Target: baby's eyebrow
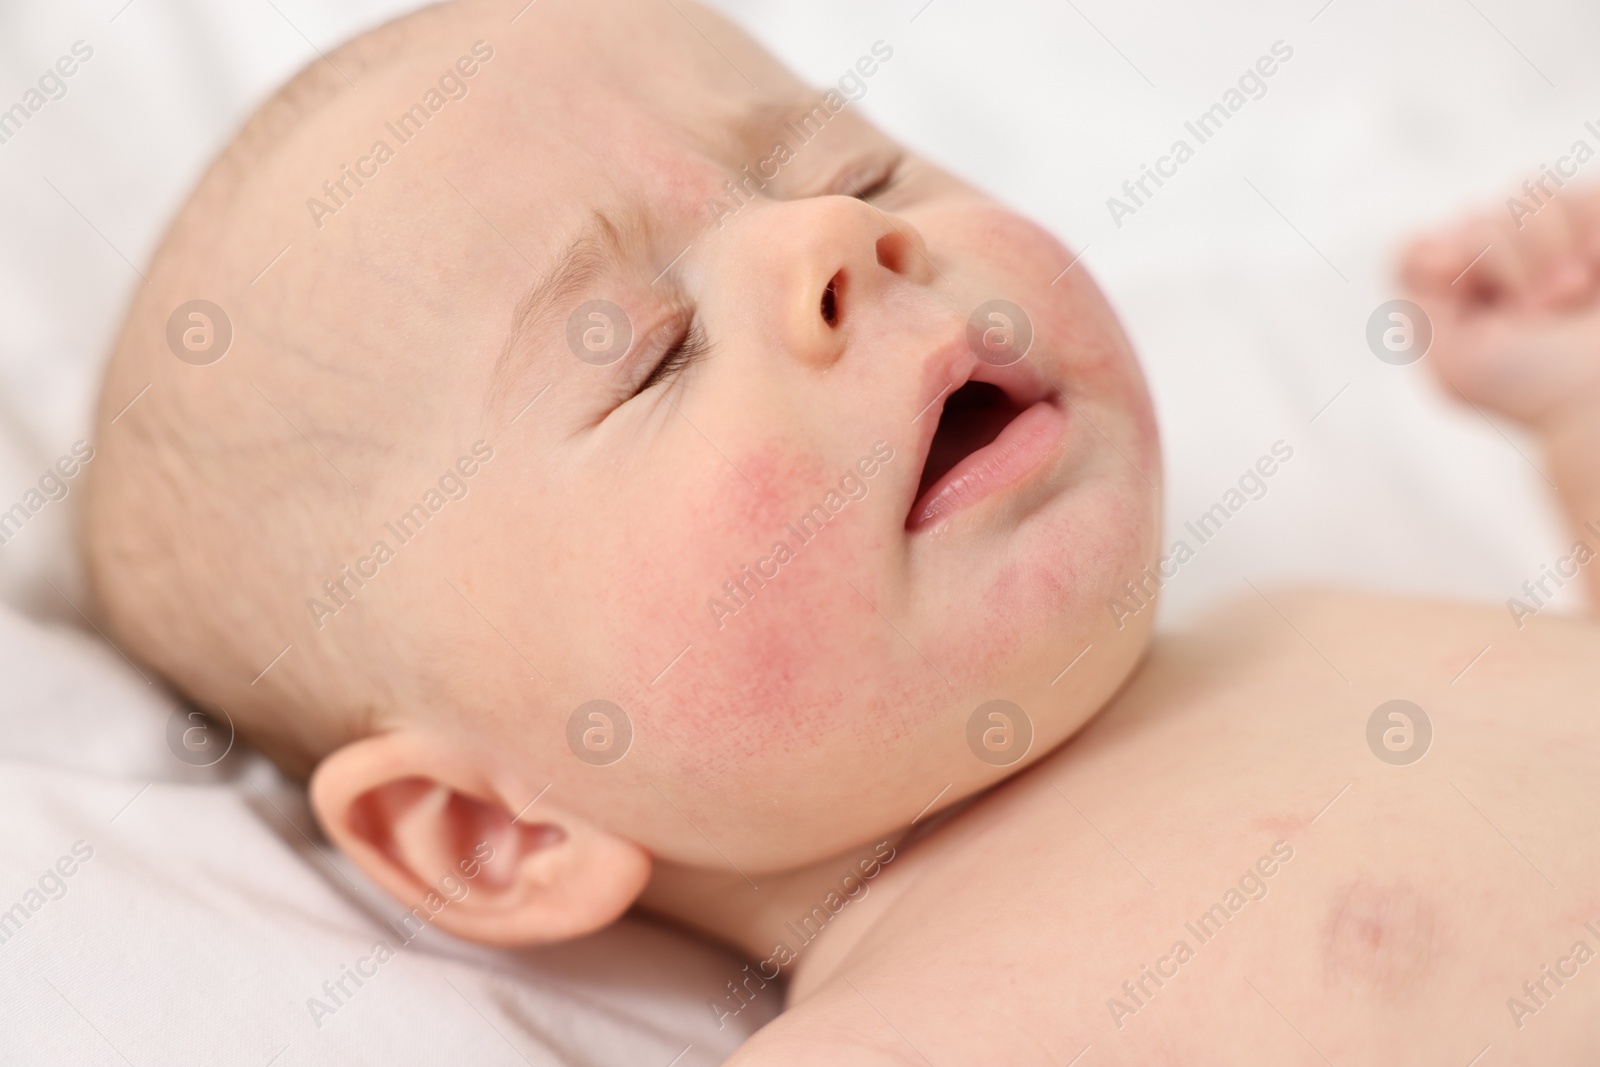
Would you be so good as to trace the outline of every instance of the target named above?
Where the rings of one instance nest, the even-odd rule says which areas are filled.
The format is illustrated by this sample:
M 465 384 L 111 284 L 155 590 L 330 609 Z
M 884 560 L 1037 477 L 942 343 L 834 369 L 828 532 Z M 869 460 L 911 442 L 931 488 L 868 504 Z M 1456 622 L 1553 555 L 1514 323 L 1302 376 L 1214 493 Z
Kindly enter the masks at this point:
M 539 338 L 546 335 L 564 307 L 581 292 L 600 279 L 616 273 L 640 235 L 613 221 L 604 211 L 595 210 L 573 239 L 558 255 L 553 266 L 529 288 L 518 302 L 512 323 L 492 376 L 489 404 L 492 409 L 522 371 L 530 364 Z M 640 217 L 638 230 L 648 230 L 648 223 Z
M 774 100 L 770 99 L 754 101 L 747 105 L 739 116 L 736 125 L 739 137 L 744 146 L 761 145 L 764 139 L 780 128 L 789 119 L 808 110 L 816 101 L 807 95 L 793 95 Z

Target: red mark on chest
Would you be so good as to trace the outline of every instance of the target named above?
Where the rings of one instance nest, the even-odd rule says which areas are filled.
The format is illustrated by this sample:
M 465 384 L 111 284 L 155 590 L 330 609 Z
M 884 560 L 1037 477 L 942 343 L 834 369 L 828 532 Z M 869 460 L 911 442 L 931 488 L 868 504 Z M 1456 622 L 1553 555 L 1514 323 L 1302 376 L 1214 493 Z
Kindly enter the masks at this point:
M 1440 949 L 1440 924 L 1432 903 L 1422 894 L 1403 882 L 1376 882 L 1363 879 L 1350 883 L 1337 891 L 1329 905 L 1323 928 L 1324 986 L 1370 997 L 1388 997 L 1419 992 Z

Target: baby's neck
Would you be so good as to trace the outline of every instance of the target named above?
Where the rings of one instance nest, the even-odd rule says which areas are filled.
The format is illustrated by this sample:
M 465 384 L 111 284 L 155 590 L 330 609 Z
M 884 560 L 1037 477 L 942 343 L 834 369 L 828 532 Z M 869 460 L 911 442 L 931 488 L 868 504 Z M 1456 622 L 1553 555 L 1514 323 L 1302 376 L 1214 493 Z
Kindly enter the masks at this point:
M 865 845 L 800 868 L 748 877 L 735 871 L 684 866 L 658 861 L 650 882 L 639 902 L 642 908 L 731 946 L 754 961 L 733 983 L 742 991 L 754 991 L 780 971 L 791 980 L 791 991 L 815 987 L 866 933 L 907 880 L 881 877 L 902 862 L 907 849 L 923 836 L 924 825 L 892 831 Z M 729 1011 L 737 1011 L 741 1003 L 729 994 Z

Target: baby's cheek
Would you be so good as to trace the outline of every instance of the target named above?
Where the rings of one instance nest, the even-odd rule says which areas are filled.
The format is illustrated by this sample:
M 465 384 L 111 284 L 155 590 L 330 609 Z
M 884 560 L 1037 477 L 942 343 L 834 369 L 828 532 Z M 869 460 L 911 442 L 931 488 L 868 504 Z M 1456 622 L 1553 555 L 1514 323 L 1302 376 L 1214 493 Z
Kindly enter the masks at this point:
M 1158 433 L 1152 400 L 1137 358 L 1113 311 L 1088 276 L 1076 277 L 1077 271 L 1061 284 L 1068 287 L 1065 300 L 1048 306 L 1047 335 L 1060 339 L 1055 347 L 1061 355 L 1060 379 L 1069 398 L 1103 433 L 1107 434 L 1150 481 L 1159 483 L 1160 461 Z
M 751 604 L 746 614 L 698 643 L 679 683 L 656 706 L 665 718 L 659 725 L 682 749 L 681 767 L 687 771 L 718 773 L 734 766 L 790 759 L 813 746 L 829 729 L 830 719 L 847 701 L 833 671 L 838 665 L 829 648 L 827 606 L 777 596 L 766 604 Z
M 791 794 L 822 787 L 863 763 L 879 763 L 949 700 L 946 685 L 932 667 L 902 641 L 873 607 L 849 588 L 834 561 L 821 552 L 795 560 L 792 588 L 770 587 L 721 630 L 696 647 L 677 688 L 656 703 L 661 729 L 681 747 L 678 769 L 685 774 L 713 776 L 722 781 L 742 777 Z
M 645 504 L 615 522 L 616 550 L 611 554 L 621 564 L 608 578 L 615 609 L 624 615 L 643 649 L 658 643 L 655 652 L 669 658 L 689 646 L 699 650 L 718 637 L 734 617 L 751 611 L 754 602 L 778 599 L 778 589 L 803 583 L 794 573 L 794 561 L 805 549 L 790 526 L 803 509 L 809 486 L 816 484 L 818 463 L 793 454 L 794 450 L 775 444 L 728 459 L 712 455 L 695 477 L 640 488 Z
M 809 500 L 821 496 L 823 464 L 783 443 L 774 443 L 721 459 L 699 489 L 684 495 L 677 505 L 675 544 L 679 565 L 674 567 L 690 585 L 701 617 L 695 631 L 722 630 L 728 611 L 739 612 L 781 574 L 804 546 L 801 540 L 805 532 L 794 527 Z
M 803 493 L 798 487 L 815 478 L 817 465 L 776 444 L 728 459 L 696 435 L 687 449 L 672 453 L 671 460 L 637 475 L 611 511 L 608 532 L 619 567 L 610 578 L 635 615 L 654 607 L 675 619 L 690 605 L 695 615 L 704 614 L 706 599 L 767 552 Z
M 720 490 L 707 498 L 685 529 L 674 605 L 687 627 L 677 649 L 663 649 L 664 658 L 686 648 L 681 661 L 641 696 L 658 728 L 682 751 L 683 765 L 709 772 L 730 763 L 771 762 L 813 749 L 822 738 L 859 715 L 859 707 L 872 701 L 885 672 L 884 635 L 892 636 L 870 604 L 853 591 L 848 577 L 860 574 L 870 554 L 849 504 L 820 525 L 802 520 L 836 483 L 826 464 L 781 446 L 736 455 Z

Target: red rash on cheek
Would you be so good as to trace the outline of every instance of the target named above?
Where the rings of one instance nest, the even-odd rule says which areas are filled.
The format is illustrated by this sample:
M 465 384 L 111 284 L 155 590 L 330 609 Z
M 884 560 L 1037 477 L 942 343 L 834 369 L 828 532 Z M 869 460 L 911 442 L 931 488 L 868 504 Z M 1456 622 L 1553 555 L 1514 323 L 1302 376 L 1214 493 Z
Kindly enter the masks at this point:
M 589 671 L 614 692 L 653 704 L 665 686 L 693 670 L 704 657 L 703 647 L 719 634 L 713 603 L 725 604 L 724 613 L 741 609 L 738 581 L 760 594 L 753 571 L 778 539 L 806 491 L 795 486 L 815 477 L 808 464 L 793 457 L 794 448 L 768 445 L 757 451 L 734 455 L 732 464 L 696 437 L 705 454 L 678 456 L 675 471 L 651 472 L 618 493 L 614 511 L 594 529 L 580 534 L 572 553 L 573 566 L 557 569 L 560 575 L 589 572 L 588 581 L 572 581 L 557 598 L 597 614 L 593 626 L 611 652 L 596 658 Z M 598 572 L 586 560 L 605 561 Z
M 843 695 L 829 667 L 829 655 L 816 614 L 800 596 L 780 597 L 775 590 L 773 600 L 752 602 L 740 616 L 727 621 L 723 630 L 697 643 L 694 653 L 698 658 L 691 678 L 679 679 L 681 692 L 694 694 L 691 700 L 673 699 L 671 731 L 706 743 L 693 762 L 700 768 L 757 759 L 770 760 L 810 746 L 827 728 L 827 709 L 841 706 Z
M 823 544 L 834 531 L 826 530 L 750 597 L 736 613 L 723 616 L 720 630 L 707 618 L 677 675 L 653 703 L 662 731 L 677 739 L 680 770 L 690 775 L 744 776 L 773 785 L 773 765 L 780 762 L 792 774 L 800 759 L 816 754 L 836 731 L 848 728 L 878 696 L 884 658 L 873 638 L 881 624 L 872 609 L 843 582 L 835 551 Z
M 820 487 L 827 481 L 827 473 L 819 459 L 799 454 L 796 446 L 780 441 L 765 445 L 759 449 L 743 452 L 731 464 L 733 492 L 728 494 L 729 518 L 742 521 L 754 536 L 779 537 L 785 522 L 791 521 L 805 506 L 811 496 L 820 495 Z
M 733 461 L 720 461 L 723 473 L 716 490 L 708 493 L 702 507 L 694 509 L 683 549 L 693 553 L 693 572 L 702 586 L 698 600 L 719 598 L 732 610 L 741 610 L 741 601 L 755 599 L 768 582 L 780 582 L 793 564 L 775 561 L 775 547 L 782 541 L 796 556 L 806 548 L 790 527 L 799 520 L 806 507 L 820 497 L 825 476 L 818 460 L 797 454 L 795 447 L 779 442 L 738 454 Z M 702 621 L 715 632 L 717 616 L 707 604 Z
M 846 580 L 871 554 L 862 551 L 864 511 L 851 501 L 819 527 L 803 525 L 802 518 L 834 488 L 845 471 L 780 443 L 736 455 L 725 486 L 695 518 L 688 573 L 697 583 L 689 652 L 650 699 L 664 731 L 702 743 L 690 750 L 696 770 L 770 759 L 807 750 L 873 699 L 883 657 L 879 648 L 883 622 Z

